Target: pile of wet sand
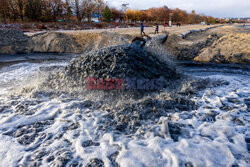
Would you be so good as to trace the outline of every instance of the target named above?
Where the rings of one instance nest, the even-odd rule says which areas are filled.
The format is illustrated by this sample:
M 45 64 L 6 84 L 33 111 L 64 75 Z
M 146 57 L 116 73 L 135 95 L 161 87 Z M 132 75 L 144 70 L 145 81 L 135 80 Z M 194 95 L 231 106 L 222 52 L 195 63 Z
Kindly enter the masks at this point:
M 71 33 L 51 32 L 47 32 L 49 33 L 40 34 L 33 36 L 32 39 L 35 43 L 34 48 L 34 52 L 55 53 L 86 53 L 91 51 L 94 50 L 117 45 L 128 44 L 130 39 L 133 38 L 130 36 L 122 35 L 115 33 L 108 32 L 96 33 L 89 33 L 77 32 Z
M 75 39 L 70 37 L 63 33 L 55 32 L 49 32 L 47 33 L 41 34 L 33 36 L 32 39 L 34 43 L 33 52 L 53 53 L 80 53 L 80 49 L 81 47 L 75 40 Z
M 85 53 L 95 50 L 107 47 L 120 45 L 129 44 L 129 42 L 135 37 L 131 35 L 124 35 L 113 32 L 106 32 L 96 33 L 72 32 L 67 32 L 65 34 L 74 39 L 81 47 L 80 46 L 80 51 L 81 53 Z
M 123 45 L 110 47 L 94 51 L 84 54 L 78 58 L 72 60 L 70 64 L 66 68 L 64 72 L 60 74 L 52 75 L 49 81 L 51 87 L 61 90 L 61 87 L 66 88 L 70 87 L 71 88 L 87 88 L 88 84 L 87 82 L 89 77 L 103 80 L 105 86 L 107 84 L 107 80 L 113 84 L 113 88 L 107 88 L 113 90 L 118 90 L 128 88 L 128 90 L 134 90 L 131 92 L 144 92 L 153 91 L 161 89 L 166 88 L 168 83 L 175 80 L 180 78 L 180 74 L 177 73 L 175 67 L 160 59 L 160 56 L 154 53 L 147 51 L 140 46 L 140 40 L 138 46 L 138 40 L 133 43 L 128 45 Z M 122 87 L 118 89 L 117 80 L 123 80 Z M 107 89 L 102 86 L 95 89 Z M 95 83 L 97 87 L 99 83 Z
M 188 39 L 182 39 L 175 34 L 171 34 L 163 45 L 165 48 L 167 50 L 165 51 L 170 53 L 174 59 L 181 60 L 194 60 L 194 58 L 198 56 L 201 52 L 201 50 L 210 46 L 217 40 L 221 37 L 220 36 L 216 34 L 207 35 L 205 38 L 203 37 L 196 41 L 196 38 L 195 40 L 187 38 Z M 203 35 L 200 32 L 198 33 L 193 33 L 193 35 L 199 36 Z
M 136 45 L 122 45 L 103 49 L 85 54 L 79 58 L 73 60 L 66 70 L 68 76 L 73 76 L 75 81 L 80 81 L 82 84 L 82 78 L 93 77 L 104 79 L 117 78 L 136 78 L 137 80 L 142 79 L 157 79 L 161 77 L 168 80 L 173 80 L 179 77 L 174 68 L 172 68 L 157 58 L 157 56 L 144 50 Z
M 15 30 L 9 29 L 2 29 L 4 30 L 0 30 L 0 54 L 13 54 L 28 53 L 32 51 L 33 50 L 29 47 L 32 46 L 33 44 L 33 43 L 30 37 L 26 36 L 23 32 Z
M 198 56 L 193 60 L 200 62 L 206 62 L 225 63 L 243 63 L 245 64 L 250 63 L 250 52 L 249 48 L 250 38 L 250 34 L 248 33 L 230 33 L 228 34 L 223 36 L 214 42 L 210 47 L 204 48 Z

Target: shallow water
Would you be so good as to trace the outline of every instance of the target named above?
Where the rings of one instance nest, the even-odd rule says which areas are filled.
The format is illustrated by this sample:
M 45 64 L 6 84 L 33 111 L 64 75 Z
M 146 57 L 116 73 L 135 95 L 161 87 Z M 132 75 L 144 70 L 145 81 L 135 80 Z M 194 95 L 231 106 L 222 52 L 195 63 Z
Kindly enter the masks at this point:
M 127 135 L 117 131 L 104 129 L 108 111 L 97 110 L 87 98 L 74 98 L 63 95 L 53 98 L 46 96 L 33 97 L 31 91 L 45 79 L 49 71 L 63 68 L 68 65 L 69 60 L 67 56 L 45 61 L 37 61 L 34 55 L 29 55 L 30 59 L 10 58 L 2 58 L 0 62 L 6 61 L 0 68 L 0 166 L 15 166 L 19 165 L 44 166 L 80 166 L 97 165 L 130 167 L 131 166 L 183 166 L 187 165 L 200 166 L 230 166 L 234 165 L 245 166 L 250 163 L 249 148 L 250 133 L 249 128 L 250 117 L 249 113 L 250 97 L 250 70 L 248 66 L 240 65 L 218 65 L 212 64 L 206 65 L 189 62 L 177 62 L 179 69 L 191 76 L 228 81 L 226 85 L 208 88 L 191 98 L 200 106 L 197 110 L 172 113 L 157 120 L 145 120 L 138 131 L 131 135 Z M 175 135 L 177 140 L 172 140 Z

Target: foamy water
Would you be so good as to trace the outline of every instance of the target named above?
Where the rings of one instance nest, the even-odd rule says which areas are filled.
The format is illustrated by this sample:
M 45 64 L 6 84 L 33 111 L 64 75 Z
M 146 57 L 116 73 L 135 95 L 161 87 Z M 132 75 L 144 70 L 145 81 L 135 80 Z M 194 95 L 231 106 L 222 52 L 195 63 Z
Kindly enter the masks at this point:
M 197 96 L 191 98 L 197 102 L 199 108 L 190 112 L 184 111 L 169 114 L 157 120 L 144 121 L 140 128 L 136 133 L 129 135 L 103 128 L 108 111 L 99 110 L 94 108 L 87 98 L 74 98 L 63 95 L 53 98 L 45 96 L 37 97 L 32 97 L 30 92 L 44 79 L 50 70 L 67 66 L 67 62 L 57 63 L 53 62 L 33 63 L 24 62 L 0 68 L 0 166 L 16 166 L 20 165 L 27 166 L 80 166 L 97 165 L 129 167 L 134 166 L 150 167 L 163 166 L 186 166 L 190 165 L 197 166 L 230 166 L 235 165 L 248 166 L 250 159 L 246 139 L 249 143 L 250 133 L 249 126 L 250 82 L 249 69 L 221 67 L 214 68 L 202 67 L 181 67 L 187 74 L 203 78 L 210 78 L 214 80 L 223 80 L 229 83 L 222 86 L 208 88 L 202 92 L 197 92 Z M 174 134 L 178 136 L 176 141 L 170 136 Z

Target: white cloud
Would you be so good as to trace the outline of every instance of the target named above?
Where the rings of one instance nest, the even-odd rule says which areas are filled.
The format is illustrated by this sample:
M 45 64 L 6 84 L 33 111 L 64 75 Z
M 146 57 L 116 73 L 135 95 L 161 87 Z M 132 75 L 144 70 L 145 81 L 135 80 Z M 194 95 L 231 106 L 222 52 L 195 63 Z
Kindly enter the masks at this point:
M 178 8 L 189 11 L 194 10 L 198 12 L 196 13 L 202 13 L 207 15 L 211 15 L 215 17 L 250 17 L 250 0 L 142 0 L 108 0 L 108 1 L 110 5 L 118 8 L 120 7 L 122 3 L 129 3 L 131 8 L 136 9 L 146 9 L 152 7 L 157 7 L 161 6 L 166 5 L 171 8 Z

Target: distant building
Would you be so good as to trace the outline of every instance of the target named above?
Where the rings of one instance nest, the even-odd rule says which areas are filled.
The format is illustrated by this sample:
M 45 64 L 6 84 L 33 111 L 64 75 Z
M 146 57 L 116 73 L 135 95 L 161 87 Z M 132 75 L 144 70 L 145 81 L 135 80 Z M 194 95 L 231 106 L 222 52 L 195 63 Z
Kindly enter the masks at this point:
M 99 18 L 100 18 L 98 14 L 97 13 L 93 13 L 91 18 L 90 21 L 94 23 L 100 23 L 101 22 Z M 89 21 L 88 18 L 86 18 L 81 21 L 83 22 L 88 22 Z
M 95 13 L 92 14 L 91 22 L 98 23 L 100 23 L 99 17 L 100 19 L 99 14 Z

